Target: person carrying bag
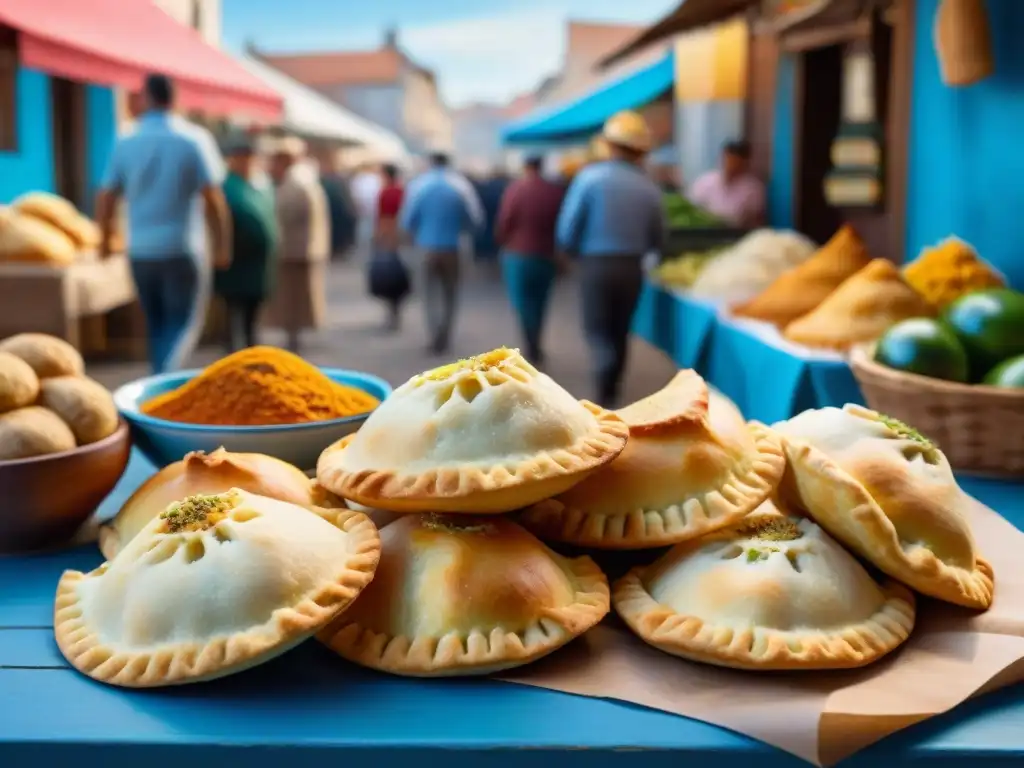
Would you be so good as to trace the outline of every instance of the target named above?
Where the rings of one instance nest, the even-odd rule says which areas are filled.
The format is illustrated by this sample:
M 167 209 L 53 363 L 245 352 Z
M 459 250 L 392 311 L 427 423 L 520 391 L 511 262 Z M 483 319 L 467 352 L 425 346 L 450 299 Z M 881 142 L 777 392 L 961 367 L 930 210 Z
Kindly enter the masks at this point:
M 390 331 L 398 331 L 401 325 L 401 308 L 412 287 L 407 268 L 401 258 L 400 251 L 401 236 L 398 220 L 404 196 L 404 190 L 400 182 L 398 169 L 392 165 L 386 165 L 383 170 L 384 182 L 379 196 L 377 222 L 373 252 L 368 269 L 368 289 L 371 295 L 384 301 L 388 306 L 389 312 L 387 326 Z

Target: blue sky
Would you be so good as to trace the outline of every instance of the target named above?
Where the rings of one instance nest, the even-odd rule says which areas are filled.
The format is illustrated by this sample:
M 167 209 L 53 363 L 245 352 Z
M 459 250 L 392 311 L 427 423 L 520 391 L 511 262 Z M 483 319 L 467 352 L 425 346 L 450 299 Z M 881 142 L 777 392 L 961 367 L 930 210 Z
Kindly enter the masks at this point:
M 419 62 L 438 71 L 445 99 L 454 106 L 474 100 L 503 101 L 534 87 L 543 77 L 558 70 L 563 51 L 566 18 L 644 24 L 654 21 L 676 6 L 680 0 L 222 0 L 224 42 L 229 49 L 240 50 L 247 38 L 263 49 L 278 52 L 376 47 L 387 25 L 398 24 L 401 44 Z

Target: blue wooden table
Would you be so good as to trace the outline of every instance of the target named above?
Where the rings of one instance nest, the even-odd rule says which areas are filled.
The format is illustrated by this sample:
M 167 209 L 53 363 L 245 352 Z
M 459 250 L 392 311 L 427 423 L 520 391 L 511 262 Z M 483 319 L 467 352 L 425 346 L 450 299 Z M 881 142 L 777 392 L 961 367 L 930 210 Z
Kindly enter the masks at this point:
M 681 368 L 692 368 L 736 403 L 748 418 L 770 424 L 786 419 L 807 409 L 863 402 L 861 392 L 846 361 L 836 355 L 802 350 L 782 340 L 777 331 L 761 324 L 724 318 L 716 306 L 678 294 L 649 281 L 645 286 L 634 320 L 633 330 L 636 334 L 664 352 Z
M 0 558 L 0 767 L 59 766 L 118 768 L 244 765 L 248 768 L 341 765 L 367 760 L 376 766 L 518 766 L 552 757 L 563 768 L 601 765 L 651 768 L 710 765 L 720 768 L 778 768 L 806 765 L 795 758 L 754 741 L 702 723 L 610 701 L 582 698 L 489 680 L 404 680 L 357 669 L 310 641 L 263 668 L 206 684 L 151 691 L 125 691 L 97 684 L 68 668 L 52 640 L 52 597 L 59 574 L 65 568 L 90 569 L 101 561 L 93 544 L 72 550 L 36 556 Z M 902 765 L 927 761 L 930 766 L 954 765 L 988 768 L 1024 765 L 1024 691 L 1011 688 L 969 703 L 949 714 L 896 735 L 850 759 L 844 766 Z M 1024 527 L 1024 488 L 1004 483 L 964 480 L 966 490 Z M 101 512 L 111 514 L 153 468 L 135 455 L 126 475 Z M 4 499 L 1 514 L 17 514 L 17 500 Z

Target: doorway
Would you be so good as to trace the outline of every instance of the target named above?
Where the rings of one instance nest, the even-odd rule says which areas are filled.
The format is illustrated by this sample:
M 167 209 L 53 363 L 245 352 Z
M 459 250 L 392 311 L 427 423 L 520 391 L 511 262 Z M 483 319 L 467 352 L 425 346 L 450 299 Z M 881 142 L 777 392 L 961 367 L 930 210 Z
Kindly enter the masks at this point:
M 80 83 L 54 76 L 51 80 L 51 110 L 54 180 L 55 192 L 73 203 L 82 210 L 88 210 L 86 164 L 85 86 Z
M 824 180 L 831 168 L 831 147 L 842 118 L 843 61 L 848 42 L 803 51 L 800 57 L 797 105 L 797 165 L 794 206 L 797 227 L 817 242 L 825 243 L 845 221 L 854 226 L 873 256 L 899 260 L 901 254 L 893 251 L 894 231 L 888 194 L 883 193 L 883 204 L 875 208 L 836 209 L 825 201 Z M 888 145 L 894 135 L 889 106 L 894 37 L 888 24 L 875 23 L 871 35 L 875 69 L 875 104 L 877 118 Z

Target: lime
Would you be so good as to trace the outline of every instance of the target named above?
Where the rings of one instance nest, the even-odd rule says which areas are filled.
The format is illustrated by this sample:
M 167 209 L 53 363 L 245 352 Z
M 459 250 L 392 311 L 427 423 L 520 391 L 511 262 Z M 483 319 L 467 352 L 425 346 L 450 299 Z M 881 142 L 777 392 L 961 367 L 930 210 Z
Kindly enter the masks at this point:
M 943 321 L 959 339 L 967 353 L 972 381 L 980 381 L 984 375 L 1005 360 L 1024 354 L 1024 293 L 1005 288 L 979 291 L 962 297 L 951 304 L 943 314 Z
M 928 318 L 915 318 L 896 323 L 887 330 L 876 345 L 875 358 L 877 362 L 894 369 L 934 378 L 958 382 L 966 382 L 968 374 L 968 359 L 964 348 L 955 336 L 938 321 Z
M 1024 388 L 1024 355 L 1020 355 L 1002 362 L 987 374 L 984 379 L 984 384 L 1004 388 Z

